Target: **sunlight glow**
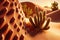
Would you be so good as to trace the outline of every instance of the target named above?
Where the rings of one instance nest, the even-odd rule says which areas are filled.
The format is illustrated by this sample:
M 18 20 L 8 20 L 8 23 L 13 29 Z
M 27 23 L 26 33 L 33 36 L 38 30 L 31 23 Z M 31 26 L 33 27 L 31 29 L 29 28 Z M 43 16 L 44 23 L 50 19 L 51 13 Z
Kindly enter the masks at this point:
M 29 23 L 29 19 L 28 18 L 24 18 L 24 22 Z

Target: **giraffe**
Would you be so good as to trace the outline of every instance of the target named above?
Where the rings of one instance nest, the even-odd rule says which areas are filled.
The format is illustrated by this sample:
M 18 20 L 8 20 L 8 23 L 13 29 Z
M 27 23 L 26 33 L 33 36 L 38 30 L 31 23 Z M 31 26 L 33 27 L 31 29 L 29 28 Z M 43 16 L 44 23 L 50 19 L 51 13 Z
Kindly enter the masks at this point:
M 24 31 L 24 23 L 23 25 L 24 21 L 24 17 L 25 19 L 24 11 L 23 13 L 21 2 L 20 4 L 18 0 L 0 0 L 0 40 L 34 40 L 35 38 L 34 36 L 34 38 L 30 36 L 29 35 L 25 29 Z M 26 36 L 26 34 L 27 34 L 27 35 Z M 40 38 L 39 37 L 39 39 L 40 39 Z
M 23 21 L 24 17 L 25 17 L 21 7 L 22 7 L 18 0 L 0 0 L 0 40 L 24 40 L 24 36 L 21 31 L 20 29 L 22 29 L 23 25 Z

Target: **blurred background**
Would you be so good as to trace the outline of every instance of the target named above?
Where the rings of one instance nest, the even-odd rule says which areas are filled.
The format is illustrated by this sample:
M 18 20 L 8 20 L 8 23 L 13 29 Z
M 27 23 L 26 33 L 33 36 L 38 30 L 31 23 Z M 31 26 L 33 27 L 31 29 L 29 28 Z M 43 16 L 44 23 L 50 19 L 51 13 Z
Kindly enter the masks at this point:
M 26 2 L 24 1 L 31 2 L 35 3 L 41 6 L 42 7 L 46 6 L 50 7 L 52 5 L 50 4 L 54 2 L 54 1 L 58 2 L 59 6 L 58 4 L 60 10 L 60 0 L 18 0 L 21 2 Z

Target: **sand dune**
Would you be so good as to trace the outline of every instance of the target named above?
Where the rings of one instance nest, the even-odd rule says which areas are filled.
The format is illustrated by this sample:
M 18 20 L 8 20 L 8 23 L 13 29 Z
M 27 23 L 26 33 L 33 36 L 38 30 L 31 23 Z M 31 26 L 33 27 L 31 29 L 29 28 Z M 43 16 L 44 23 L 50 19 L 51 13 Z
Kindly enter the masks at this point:
M 51 23 L 48 25 L 50 25 L 50 29 L 41 33 L 37 34 L 35 37 L 31 37 L 28 33 L 25 37 L 27 37 L 27 39 L 25 40 L 60 40 L 60 23 L 49 22 Z
M 35 37 L 31 37 L 31 36 L 27 35 L 25 37 L 28 37 L 28 39 L 25 40 L 60 40 L 60 23 L 57 23 L 57 22 L 60 22 L 60 10 L 56 10 L 56 11 L 51 12 L 47 10 L 48 12 L 47 12 L 48 14 L 46 14 L 47 15 L 47 17 L 50 17 L 51 18 L 51 21 L 49 25 L 50 25 L 50 29 L 42 33 L 38 34 Z M 31 7 L 31 9 L 34 9 L 35 11 L 34 6 L 36 6 L 35 4 L 32 4 L 30 2 L 26 2 L 26 4 L 28 4 L 30 8 Z M 40 8 L 40 6 L 37 7 Z M 33 5 L 35 5 L 33 6 Z M 30 4 L 31 4 L 31 5 Z M 44 10 L 44 9 L 43 9 Z M 49 13 L 48 12 L 49 12 Z
M 57 22 L 60 22 L 60 10 L 56 10 L 56 11 L 51 12 L 49 11 L 49 13 L 45 15 L 47 15 L 47 17 L 50 17 L 51 18 L 51 21 L 49 25 L 50 25 L 50 29 L 42 33 L 38 34 L 35 37 L 32 37 L 28 34 L 25 36 L 27 39 L 26 40 L 60 40 L 60 23 L 57 23 Z M 29 2 L 26 2 L 27 5 L 30 5 L 28 7 L 31 7 L 31 9 L 34 9 L 33 11 L 35 11 L 35 9 L 34 8 L 36 5 Z M 37 7 L 41 9 L 40 6 Z M 23 4 L 24 4 L 25 2 Z M 30 4 L 31 4 L 31 5 Z M 33 5 L 34 5 L 34 6 Z M 44 9 L 43 9 L 44 10 Z M 28 38 L 27 37 L 28 37 Z
M 54 11 L 45 15 L 47 15 L 47 17 L 50 17 L 52 22 L 60 22 L 60 10 L 55 10 L 57 11 Z
M 60 22 L 60 10 L 58 10 L 51 12 L 47 10 L 48 11 L 47 13 L 49 14 L 46 14 L 47 15 L 47 17 L 50 17 L 51 18 L 51 21 L 49 25 L 50 25 L 50 29 L 42 33 L 38 34 L 35 37 L 32 37 L 28 34 L 25 36 L 27 39 L 26 40 L 60 40 L 60 23 L 57 23 L 57 22 Z M 34 9 L 33 11 L 35 11 L 34 7 L 36 6 L 35 4 L 29 2 L 24 2 L 23 4 L 26 3 L 28 5 L 28 7 L 31 7 L 31 9 Z M 37 7 L 41 9 L 40 6 Z M 43 9 L 44 10 L 44 8 Z M 49 13 L 48 13 L 49 12 Z M 28 38 L 27 38 L 28 37 Z

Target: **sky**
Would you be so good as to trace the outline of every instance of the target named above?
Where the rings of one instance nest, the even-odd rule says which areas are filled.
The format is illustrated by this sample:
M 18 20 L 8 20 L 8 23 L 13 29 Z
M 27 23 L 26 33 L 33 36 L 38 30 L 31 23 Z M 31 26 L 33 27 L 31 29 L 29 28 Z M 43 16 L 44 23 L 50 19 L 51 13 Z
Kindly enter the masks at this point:
M 59 9 L 60 7 L 60 0 L 18 0 L 21 2 L 26 2 L 24 1 L 31 2 L 35 3 L 43 7 L 44 6 L 49 6 L 50 8 L 51 4 L 51 3 L 55 2 L 54 1 L 58 2 Z

